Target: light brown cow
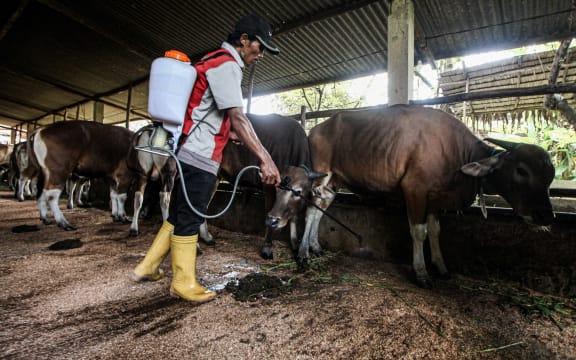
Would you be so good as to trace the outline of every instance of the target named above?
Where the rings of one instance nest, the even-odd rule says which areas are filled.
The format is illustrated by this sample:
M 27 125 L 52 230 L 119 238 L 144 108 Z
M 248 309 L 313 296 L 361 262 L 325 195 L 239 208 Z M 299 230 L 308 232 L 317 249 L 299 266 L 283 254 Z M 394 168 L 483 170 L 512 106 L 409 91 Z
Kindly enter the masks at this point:
M 490 141 L 504 147 L 505 151 L 495 149 L 480 140 L 459 120 L 444 112 L 428 108 L 398 105 L 383 110 L 353 111 L 339 113 L 310 131 L 309 139 L 313 170 L 328 175 L 311 186 L 314 181 L 305 176 L 302 168 L 291 168 L 282 175 L 291 177 L 290 185 L 299 197 L 290 191 L 278 189 L 275 205 L 268 215 L 268 225 L 275 229 L 285 226 L 290 215 L 285 209 L 297 207 L 305 197 L 311 197 L 320 208 L 326 209 L 335 198 L 337 189 L 343 186 L 357 193 L 400 193 L 405 200 L 413 245 L 413 266 L 418 284 L 424 287 L 430 286 L 424 258 L 423 245 L 427 235 L 430 241 L 432 262 L 442 275 L 447 273 L 439 244 L 440 225 L 437 217 L 441 210 L 460 210 L 471 205 L 479 192 L 501 195 L 526 222 L 538 225 L 550 225 L 554 216 L 549 196 L 549 188 L 554 176 L 554 169 L 549 154 L 543 149 L 535 145 Z M 306 215 L 306 229 L 299 248 L 298 259 L 302 265 L 306 262 L 310 249 L 316 253 L 321 250 L 318 240 L 318 226 L 323 213 L 315 207 L 308 207 Z

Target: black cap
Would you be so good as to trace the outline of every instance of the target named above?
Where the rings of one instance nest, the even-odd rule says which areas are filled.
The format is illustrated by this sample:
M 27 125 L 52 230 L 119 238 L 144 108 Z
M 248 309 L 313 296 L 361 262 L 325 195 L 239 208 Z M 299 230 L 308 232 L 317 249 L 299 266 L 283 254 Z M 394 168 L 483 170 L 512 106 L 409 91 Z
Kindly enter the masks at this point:
M 272 32 L 269 24 L 265 20 L 258 16 L 251 14 L 253 15 L 248 15 L 241 18 L 236 25 L 235 30 L 236 33 L 246 33 L 250 36 L 253 36 L 258 39 L 261 44 L 270 52 L 275 55 L 279 54 L 280 50 L 272 43 Z

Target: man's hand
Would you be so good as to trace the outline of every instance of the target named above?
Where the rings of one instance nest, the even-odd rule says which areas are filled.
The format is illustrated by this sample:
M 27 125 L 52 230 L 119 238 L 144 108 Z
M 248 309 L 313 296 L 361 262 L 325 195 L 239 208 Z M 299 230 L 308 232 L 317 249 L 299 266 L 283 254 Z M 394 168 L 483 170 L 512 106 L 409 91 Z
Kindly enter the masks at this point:
M 264 161 L 260 164 L 261 174 L 261 179 L 263 184 L 268 185 L 272 185 L 277 186 L 281 183 L 281 178 L 278 169 L 274 163 L 271 159 L 268 161 Z

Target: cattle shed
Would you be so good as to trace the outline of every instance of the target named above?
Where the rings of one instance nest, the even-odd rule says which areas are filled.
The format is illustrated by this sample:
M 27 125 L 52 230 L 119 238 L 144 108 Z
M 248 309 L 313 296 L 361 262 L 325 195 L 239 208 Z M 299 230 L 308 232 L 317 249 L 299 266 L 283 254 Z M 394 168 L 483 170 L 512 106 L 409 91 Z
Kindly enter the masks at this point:
M 104 359 L 182 358 L 219 359 L 554 359 L 573 358 L 576 353 L 576 191 L 574 181 L 554 182 L 550 191 L 556 218 L 548 229 L 529 227 L 498 197 L 486 197 L 487 219 L 477 204 L 461 212 L 444 212 L 440 217 L 442 231 L 440 243 L 451 278 L 434 277 L 434 289 L 419 288 L 414 280 L 410 231 L 403 202 L 345 192 L 338 193 L 328 213 L 362 236 L 360 240 L 326 215 L 320 223 L 319 238 L 325 254 L 310 260 L 311 271 L 298 272 L 286 229 L 274 235 L 274 260 L 259 256 L 264 232 L 264 195 L 245 188 L 225 215 L 208 223 L 216 241 L 215 247 L 200 242 L 203 253 L 198 257 L 197 276 L 202 285 L 218 291 L 217 300 L 198 306 L 168 296 L 172 272 L 170 254 L 160 265 L 166 276 L 155 282 L 134 283 L 129 275 L 153 242 L 161 222 L 160 211 L 141 221 L 138 237 L 130 237 L 128 225 L 114 223 L 110 217 L 108 187 L 95 181 L 90 199 L 94 207 L 63 210 L 78 229 L 65 232 L 56 226 L 40 223 L 36 201 L 18 202 L 4 183 L 0 184 L 0 332 L 0 357 L 14 359 L 59 358 Z M 469 55 L 551 42 L 568 43 L 576 34 L 576 0 L 306 0 L 278 1 L 222 0 L 203 1 L 141 0 L 1 0 L 0 5 L 0 128 L 10 132 L 14 144 L 37 128 L 68 120 L 83 120 L 128 127 L 138 120 L 151 120 L 147 110 L 150 64 L 168 49 L 182 50 L 194 61 L 220 46 L 240 16 L 254 12 L 270 21 L 280 56 L 265 55 L 264 60 L 246 70 L 241 88 L 246 98 L 385 72 L 397 74 L 395 86 L 406 96 L 418 66 Z M 486 121 L 533 116 L 557 119 L 558 111 L 545 109 L 544 96 L 560 94 L 571 108 L 576 108 L 576 56 L 573 43 L 560 61 L 555 61 L 559 49 L 440 73 L 437 97 L 408 103 L 439 106 L 461 118 L 481 136 Z M 246 290 L 255 300 L 239 300 L 227 285 L 264 274 L 274 281 L 266 289 Z M 222 210 L 230 198 L 229 184 L 221 184 L 208 211 L 212 214 Z M 342 108 L 283 115 L 299 119 L 328 117 Z M 551 81 L 551 71 L 556 68 L 559 74 Z

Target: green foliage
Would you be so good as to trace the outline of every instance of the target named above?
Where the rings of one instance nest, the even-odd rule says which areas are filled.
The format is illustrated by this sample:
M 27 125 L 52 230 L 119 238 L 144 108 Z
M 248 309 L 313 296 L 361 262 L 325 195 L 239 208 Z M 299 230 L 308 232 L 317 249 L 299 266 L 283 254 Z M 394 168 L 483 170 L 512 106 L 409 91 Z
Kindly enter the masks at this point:
M 556 169 L 556 179 L 568 180 L 572 180 L 576 179 L 576 132 L 569 129 L 559 128 L 553 129 L 542 129 L 540 145 L 549 151 Z
M 300 112 L 302 106 L 306 106 L 307 111 L 317 111 L 331 109 L 339 109 L 356 108 L 362 106 L 365 102 L 364 96 L 355 97 L 348 93 L 349 86 L 349 81 L 330 83 L 286 92 L 277 94 L 274 103 L 277 108 L 279 113 L 288 114 L 295 114 Z
M 492 137 L 494 137 L 512 141 L 521 142 L 539 145 L 549 152 L 556 170 L 555 179 L 562 180 L 576 180 L 576 133 L 573 129 L 568 129 L 545 123 L 541 125 L 537 124 L 531 124 L 527 127 L 525 136 L 499 134 Z

